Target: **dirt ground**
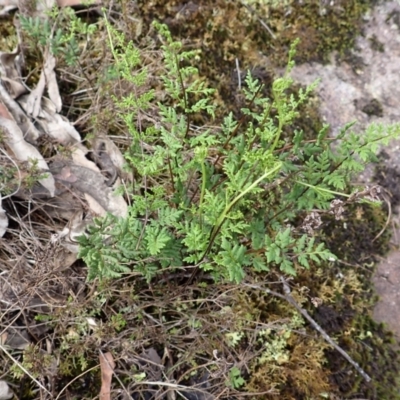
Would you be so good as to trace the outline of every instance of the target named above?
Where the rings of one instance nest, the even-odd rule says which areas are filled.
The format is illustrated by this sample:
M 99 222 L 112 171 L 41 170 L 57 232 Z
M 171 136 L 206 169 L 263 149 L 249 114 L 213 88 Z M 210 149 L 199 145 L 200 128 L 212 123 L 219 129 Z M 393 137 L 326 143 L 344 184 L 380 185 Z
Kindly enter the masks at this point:
M 296 66 L 292 75 L 299 83 L 308 84 L 320 78 L 318 91 L 321 101 L 320 110 L 323 117 L 335 133 L 348 122 L 358 120 L 355 130 L 360 131 L 371 123 L 398 123 L 400 119 L 400 88 L 399 84 L 400 46 L 400 4 L 396 0 L 379 5 L 365 17 L 365 33 L 357 39 L 356 48 L 346 58 L 345 62 L 339 62 L 334 54 L 329 65 L 312 63 Z M 392 249 L 386 258 L 379 263 L 374 279 L 376 290 L 381 299 L 374 310 L 374 317 L 377 321 L 386 323 L 396 336 L 400 340 L 400 232 L 398 226 L 399 215 L 395 215 L 391 229 L 393 229 Z M 400 166 L 400 142 L 398 141 L 385 149 L 385 167 L 394 172 L 388 189 L 389 195 L 394 196 L 399 182 L 397 171 Z M 362 182 L 370 180 L 373 172 L 370 168 L 361 178 Z

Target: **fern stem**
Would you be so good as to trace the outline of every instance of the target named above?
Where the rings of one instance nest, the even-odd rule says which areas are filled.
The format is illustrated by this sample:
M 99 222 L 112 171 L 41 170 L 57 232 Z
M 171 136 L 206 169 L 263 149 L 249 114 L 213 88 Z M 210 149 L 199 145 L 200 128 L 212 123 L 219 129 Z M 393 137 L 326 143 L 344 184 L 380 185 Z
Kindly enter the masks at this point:
M 256 187 L 260 182 L 281 168 L 282 164 L 280 161 L 276 166 L 269 171 L 264 174 L 250 185 L 244 190 L 236 197 L 230 202 L 221 215 L 217 222 L 217 225 L 221 224 L 226 217 L 231 208 L 243 197 L 250 191 Z
M 174 177 L 171 165 L 170 157 L 168 155 L 167 160 L 167 161 L 170 177 L 172 188 L 173 193 L 175 193 L 175 186 Z
M 106 16 L 106 10 L 103 6 L 102 8 L 102 11 L 104 15 L 104 19 L 109 39 L 110 48 L 113 56 L 116 62 L 118 62 L 118 57 L 115 51 L 111 34 L 110 29 L 110 25 L 108 20 Z
M 205 164 L 204 160 L 201 165 L 202 173 L 202 183 L 200 196 L 199 205 L 198 210 L 199 208 L 200 216 L 199 214 L 200 223 L 201 229 L 203 224 L 202 212 L 202 208 L 204 197 L 206 186 L 206 177 L 207 177 Z
M 250 191 L 256 187 L 260 182 L 277 171 L 281 168 L 282 164 L 280 161 L 276 166 L 269 171 L 264 174 L 250 185 L 231 201 L 226 207 L 218 219 L 216 224 L 212 232 L 210 242 L 205 253 L 202 258 L 207 254 L 210 249 L 213 242 L 216 236 L 223 224 L 229 212 L 236 203 Z
M 226 150 L 228 145 L 233 137 L 236 136 L 237 133 L 240 127 L 241 127 L 248 116 L 244 113 L 238 123 L 229 136 L 226 140 L 222 147 L 225 151 Z M 250 109 L 255 101 L 256 98 L 261 91 L 264 86 L 265 85 L 260 85 L 257 90 L 254 94 L 249 104 L 248 108 Z M 222 153 L 219 153 L 217 157 L 213 164 L 215 166 L 216 166 L 222 155 Z
M 179 83 L 181 87 L 182 94 L 184 102 L 184 106 L 185 108 L 184 112 L 186 116 L 186 128 L 185 133 L 183 137 L 185 139 L 187 138 L 190 128 L 190 119 L 188 111 L 188 103 L 187 94 L 185 88 L 181 71 L 179 65 L 179 61 L 176 53 L 174 51 L 174 57 L 176 65 L 177 74 L 178 74 Z
M 278 127 L 276 136 L 273 144 L 269 151 L 272 154 L 276 148 L 278 144 L 279 140 L 281 136 L 283 125 L 283 120 L 284 116 L 282 115 L 281 100 L 277 95 L 276 103 L 277 101 L 278 115 L 279 115 L 278 120 Z
M 228 206 L 226 210 L 228 210 L 244 196 L 251 190 L 259 184 L 259 183 L 270 175 L 277 171 L 281 168 L 282 164 L 281 162 L 278 162 L 276 166 L 269 171 L 264 174 L 250 185 L 249 187 L 244 190 L 234 199 L 232 201 Z
M 303 182 L 296 180 L 294 181 L 299 184 L 313 189 L 316 191 L 324 192 L 329 194 L 341 196 L 349 198 L 350 196 L 351 195 L 347 194 L 339 192 L 334 191 L 320 187 L 316 187 L 313 185 L 307 184 Z
M 206 171 L 205 162 L 203 162 L 201 167 L 202 169 L 202 184 L 200 198 L 199 205 L 199 209 L 201 209 L 203 203 L 206 186 L 206 181 L 207 175 Z

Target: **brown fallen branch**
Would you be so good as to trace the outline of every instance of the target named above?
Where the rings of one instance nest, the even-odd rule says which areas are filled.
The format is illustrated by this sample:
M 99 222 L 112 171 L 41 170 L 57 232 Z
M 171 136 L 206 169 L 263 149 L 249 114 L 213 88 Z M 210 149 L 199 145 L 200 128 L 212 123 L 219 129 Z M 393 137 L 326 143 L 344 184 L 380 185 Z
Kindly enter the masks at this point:
M 324 339 L 340 353 L 357 371 L 365 380 L 367 382 L 371 382 L 371 377 L 361 368 L 359 364 L 352 359 L 338 344 L 334 342 L 331 338 L 314 319 L 310 316 L 306 310 L 301 307 L 291 295 L 289 286 L 286 281 L 282 276 L 280 279 L 282 282 L 284 289 L 284 294 L 279 293 L 274 291 L 267 288 L 262 288 L 261 286 L 250 284 L 245 284 L 245 286 L 255 289 L 261 290 L 280 298 L 284 299 L 296 308 L 310 323 L 321 335 Z

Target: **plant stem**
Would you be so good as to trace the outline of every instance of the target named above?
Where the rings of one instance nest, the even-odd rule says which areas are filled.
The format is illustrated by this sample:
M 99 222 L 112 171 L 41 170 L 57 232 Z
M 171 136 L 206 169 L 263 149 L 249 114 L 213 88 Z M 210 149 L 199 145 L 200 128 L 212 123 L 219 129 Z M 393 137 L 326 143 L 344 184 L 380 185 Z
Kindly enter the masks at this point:
M 229 212 L 236 203 L 250 191 L 257 186 L 260 182 L 280 169 L 283 163 L 278 162 L 276 166 L 264 174 L 250 185 L 231 201 L 226 207 L 218 219 L 216 224 L 211 234 L 210 240 L 206 250 L 204 254 L 201 259 L 202 260 L 207 255 L 210 250 L 213 243 L 227 216 Z
M 313 185 L 307 184 L 303 182 L 296 180 L 295 181 L 295 182 L 301 185 L 314 189 L 315 191 L 324 192 L 331 194 L 345 197 L 349 198 L 350 196 L 350 195 L 343 193 L 334 191 L 320 187 L 316 187 Z
M 202 184 L 200 196 L 199 207 L 200 212 L 201 212 L 206 186 L 206 180 L 207 176 L 205 164 L 205 160 L 204 159 L 201 166 L 202 172 Z M 200 223 L 202 223 L 202 218 L 200 218 Z

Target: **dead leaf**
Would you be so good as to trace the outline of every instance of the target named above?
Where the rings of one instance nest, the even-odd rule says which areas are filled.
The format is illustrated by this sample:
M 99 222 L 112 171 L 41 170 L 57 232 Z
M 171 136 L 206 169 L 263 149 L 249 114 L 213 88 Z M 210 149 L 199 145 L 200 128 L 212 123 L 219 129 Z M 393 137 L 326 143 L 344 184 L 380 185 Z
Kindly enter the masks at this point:
M 58 269 L 59 271 L 63 271 L 69 269 L 77 260 L 77 252 L 72 252 L 65 248 L 63 252 L 63 254 L 57 262 L 59 264 Z
M 56 178 L 56 194 L 54 198 L 50 199 L 45 199 L 45 202 L 42 203 L 39 198 L 37 201 L 38 205 L 42 205 L 50 217 L 68 221 L 72 219 L 75 214 L 83 211 L 84 207 L 84 203 L 79 201 L 76 194 L 63 185 L 59 185 Z
M 0 100 L 7 109 L 7 110 L 12 116 L 14 120 L 18 125 L 22 132 L 25 140 L 31 143 L 35 143 L 40 135 L 39 131 L 36 129 L 31 121 L 23 111 L 20 106 L 10 95 L 3 85 L 0 79 Z
M 18 329 L 11 327 L 7 329 L 7 335 L 4 344 L 9 347 L 13 349 L 18 349 L 22 350 L 26 349 L 31 342 L 29 338 L 29 335 L 26 329 Z
M 18 6 L 18 0 L 0 0 L 0 7 L 2 7 L 2 9 L 0 9 L 0 16 L 7 16 L 11 11 L 15 10 Z
M 41 106 L 41 102 L 44 90 L 47 85 L 48 92 L 50 99 L 54 104 L 58 113 L 61 110 L 62 104 L 61 98 L 59 92 L 55 74 L 54 69 L 56 64 L 56 60 L 54 56 L 50 54 L 47 49 L 43 57 L 45 58 L 43 68 L 36 88 L 32 90 L 27 99 L 26 104 L 26 110 L 27 114 L 35 118 L 39 115 Z
M 0 238 L 3 237 L 8 227 L 8 219 L 5 211 L 2 207 L 2 203 L 1 192 L 0 195 Z
M 20 52 L 20 47 L 18 46 L 14 51 L 10 53 L 4 52 L 0 52 L 0 73 L 1 79 L 5 82 L 8 87 L 8 91 L 13 99 L 17 98 L 21 95 L 27 92 L 27 88 L 24 84 L 16 67 L 16 60 Z
M 96 172 L 100 174 L 101 173 L 99 169 L 94 162 L 91 161 L 86 158 L 86 154 L 88 154 L 89 150 L 84 146 L 80 144 L 73 150 L 72 154 L 72 158 L 73 162 L 75 165 L 84 167 Z
M 18 0 L 18 5 L 19 11 L 22 15 L 32 17 L 36 17 L 47 18 L 46 13 L 52 9 L 56 4 L 56 0 L 42 0 L 33 2 L 32 0 Z
M 82 235 L 86 234 L 86 229 L 88 225 L 92 223 L 92 216 L 105 216 L 106 212 L 92 197 L 85 193 L 85 198 L 87 201 L 91 211 L 92 215 L 86 215 L 86 218 L 83 217 L 83 211 L 78 212 L 74 215 L 70 219 L 66 225 L 63 230 L 58 232 L 58 237 L 63 240 L 61 243 L 64 248 L 71 253 L 68 258 L 74 261 L 77 259 L 77 255 L 79 251 L 79 245 L 77 241 L 77 238 Z
M 22 131 L 14 121 L 0 116 L 0 128 L 2 129 L 4 136 L 4 140 L 8 147 L 11 149 L 15 156 L 19 161 L 28 162 L 32 165 L 32 160 L 37 160 L 38 167 L 43 170 L 49 170 L 48 165 L 38 150 L 32 145 L 25 141 Z M 49 174 L 46 178 L 40 180 L 40 184 L 47 189 L 51 197 L 53 197 L 55 193 L 55 184 L 53 175 Z
M 214 400 L 215 396 L 209 393 L 210 385 L 210 377 L 208 372 L 206 372 L 202 375 L 198 376 L 193 376 L 190 380 L 190 385 L 187 390 L 182 390 L 181 393 L 183 396 L 189 400 Z
M 5 118 L 8 119 L 12 120 L 13 119 L 11 114 L 9 112 L 6 106 L 0 101 L 0 116 Z
M 161 359 L 157 352 L 154 348 L 150 348 L 143 351 L 138 358 L 138 363 L 140 367 L 140 372 L 146 376 L 146 380 L 149 381 L 157 382 L 162 380 L 163 373 L 164 367 Z M 152 385 L 147 385 L 147 389 L 143 391 L 144 398 L 153 398 L 157 389 Z
M 8 400 L 13 398 L 14 396 L 13 392 L 12 391 L 6 381 L 2 380 L 0 380 L 0 400 Z
M 57 113 L 56 107 L 52 101 L 45 97 L 41 97 L 40 102 L 37 103 L 39 109 L 38 114 L 36 119 L 39 126 L 41 127 L 42 131 L 54 139 L 59 143 L 65 145 L 79 143 L 81 140 L 80 134 L 76 130 L 72 124 L 64 117 Z M 21 106 L 28 114 L 31 112 L 32 100 L 31 95 L 23 95 L 18 100 L 18 102 Z
M 91 143 L 94 152 L 98 157 L 97 161 L 101 167 L 103 171 L 111 171 L 117 169 L 118 175 L 126 181 L 130 181 L 130 175 L 124 170 L 124 166 L 126 162 L 123 155 L 118 147 L 110 138 L 103 134 L 98 133 L 95 137 Z M 110 167 L 107 163 L 104 163 L 104 158 L 110 160 L 112 164 Z M 102 163 L 106 165 L 102 167 Z
M 0 335 L 0 345 L 4 345 L 6 342 L 8 335 L 7 331 L 3 331 Z
M 48 52 L 46 52 L 45 57 L 44 72 L 46 79 L 46 83 L 47 89 L 50 99 L 56 107 L 57 112 L 60 112 L 62 108 L 62 102 L 58 86 L 55 70 L 54 71 L 56 64 L 56 60 L 54 56 Z
M 116 168 L 111 159 L 110 155 L 105 150 L 105 146 L 102 146 L 97 149 L 94 149 L 93 154 L 96 163 L 100 168 L 102 174 L 108 178 L 107 183 L 106 181 L 107 186 L 112 186 L 117 179 L 117 172 Z
M 39 0 L 41 1 L 36 1 L 36 10 L 40 16 L 44 17 L 48 18 L 47 17 L 46 13 L 50 11 L 55 7 L 57 3 L 56 0 Z M 31 0 L 27 0 L 29 1 Z
M 68 165 L 64 167 L 63 167 L 60 172 L 56 175 L 53 175 L 55 179 L 62 180 L 62 181 L 71 183 L 76 182 L 78 178 L 70 172 L 72 171 Z
M 111 384 L 113 372 L 115 365 L 112 354 L 110 352 L 104 353 L 101 352 L 99 358 L 100 358 L 101 376 L 102 385 L 101 386 L 100 397 L 99 395 L 100 400 L 111 400 Z
M 141 364 L 146 367 L 146 371 L 148 376 L 150 380 L 160 381 L 162 377 L 162 371 L 163 367 L 162 365 L 162 361 L 156 350 L 154 348 L 150 348 L 146 350 L 140 355 L 144 358 L 142 359 L 149 361 L 149 362 L 144 364 L 142 360 Z
M 82 211 L 77 213 L 69 220 L 67 224 L 62 231 L 58 233 L 58 238 L 63 239 L 62 243 L 63 247 L 70 251 L 72 253 L 76 255 L 79 250 L 79 246 L 76 240 L 76 238 L 84 234 L 86 228 L 91 221 L 91 218 L 85 219 Z
M 56 177 L 60 177 L 61 172 L 66 165 L 70 168 L 69 173 L 78 179 L 74 182 L 68 182 L 72 188 L 76 189 L 81 193 L 90 195 L 103 209 L 118 217 L 126 217 L 128 210 L 128 206 L 122 195 L 116 195 L 112 189 L 105 184 L 103 175 L 102 174 L 91 169 L 76 165 L 66 161 L 61 160 L 51 166 L 51 171 Z
M 91 196 L 87 193 L 84 194 L 84 195 L 89 207 L 91 211 L 94 216 L 104 217 L 106 214 L 107 213 L 105 209 Z

